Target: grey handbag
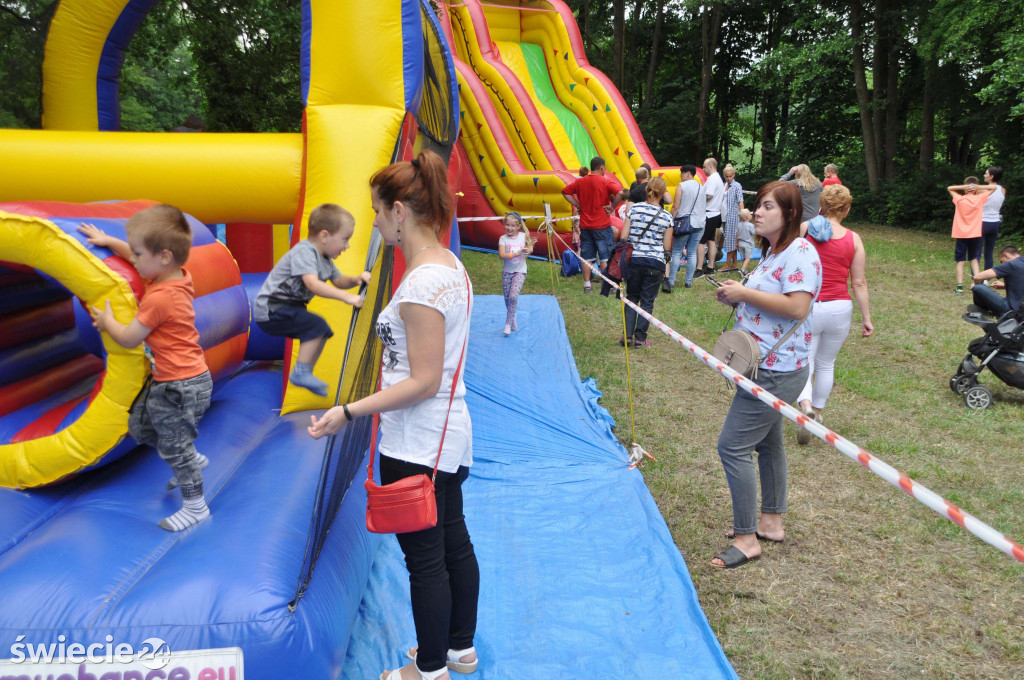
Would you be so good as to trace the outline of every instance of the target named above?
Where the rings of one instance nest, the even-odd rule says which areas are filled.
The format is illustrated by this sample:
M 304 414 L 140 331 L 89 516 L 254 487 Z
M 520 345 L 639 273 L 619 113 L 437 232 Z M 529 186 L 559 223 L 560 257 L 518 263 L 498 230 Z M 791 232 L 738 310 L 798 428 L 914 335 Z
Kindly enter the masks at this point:
M 712 351 L 712 355 L 745 377 L 756 381 L 760 364 L 763 360 L 758 342 L 754 338 L 747 330 L 727 329 L 736 311 L 735 305 L 723 332 L 718 339 Z M 777 350 L 809 316 L 813 308 L 813 299 L 806 315 L 795 323 L 778 341 L 769 351 L 769 355 Z M 747 276 L 741 283 L 745 284 Z

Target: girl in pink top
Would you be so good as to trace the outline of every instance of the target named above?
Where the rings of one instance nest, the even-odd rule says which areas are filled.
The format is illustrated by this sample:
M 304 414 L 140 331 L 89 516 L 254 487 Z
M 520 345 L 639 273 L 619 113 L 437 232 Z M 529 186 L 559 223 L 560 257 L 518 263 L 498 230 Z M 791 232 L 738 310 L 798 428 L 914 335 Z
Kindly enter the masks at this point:
M 849 213 L 852 197 L 848 189 L 841 185 L 831 185 L 824 189 L 820 198 L 822 215 L 802 224 L 802 233 L 806 233 L 818 252 L 822 268 L 822 286 L 812 310 L 812 335 L 809 359 L 810 369 L 806 385 L 798 398 L 798 404 L 805 414 L 821 423 L 821 413 L 833 386 L 835 360 L 849 332 L 853 306 L 847 282 L 852 280 L 853 293 L 862 317 L 862 337 L 869 337 L 874 330 L 870 315 L 867 285 L 865 275 L 865 252 L 862 241 L 858 234 L 842 226 L 841 222 Z M 798 444 L 806 445 L 811 439 L 810 431 L 802 428 L 798 433 Z

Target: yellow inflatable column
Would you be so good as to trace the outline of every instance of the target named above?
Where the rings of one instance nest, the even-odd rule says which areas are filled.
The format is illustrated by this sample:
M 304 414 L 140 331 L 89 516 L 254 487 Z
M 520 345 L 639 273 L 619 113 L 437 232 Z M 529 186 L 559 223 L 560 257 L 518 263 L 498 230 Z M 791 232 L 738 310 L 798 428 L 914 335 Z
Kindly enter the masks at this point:
M 65 0 L 60 2 L 48 29 L 43 62 L 43 127 L 52 130 L 98 130 L 97 74 L 106 40 L 129 0 Z
M 321 203 L 338 203 L 354 214 L 356 225 L 350 248 L 335 261 L 342 273 L 353 274 L 363 271 L 373 220 L 368 183 L 373 173 L 390 162 L 405 114 L 403 61 L 402 2 L 336 2 L 332 0 L 311 0 L 310 72 L 305 122 L 306 145 L 305 180 L 301 219 L 296 222 L 299 239 L 308 237 L 308 214 Z M 327 398 L 287 384 L 281 413 L 323 408 L 334 405 L 353 308 L 338 301 L 315 298 L 309 309 L 325 318 L 334 332 L 315 368 L 316 375 L 331 386 Z M 292 343 L 289 367 L 296 359 L 299 343 Z

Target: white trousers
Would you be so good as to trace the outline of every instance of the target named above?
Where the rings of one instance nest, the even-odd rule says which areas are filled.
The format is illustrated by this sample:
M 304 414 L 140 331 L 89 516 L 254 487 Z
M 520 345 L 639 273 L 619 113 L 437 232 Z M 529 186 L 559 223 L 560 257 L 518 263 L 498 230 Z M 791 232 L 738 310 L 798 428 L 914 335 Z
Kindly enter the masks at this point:
M 848 335 L 851 324 L 853 304 L 852 300 L 835 300 L 814 303 L 812 315 L 812 338 L 809 357 L 810 369 L 806 384 L 798 399 L 798 403 L 809 400 L 815 409 L 823 409 L 834 384 L 834 367 L 836 358 Z

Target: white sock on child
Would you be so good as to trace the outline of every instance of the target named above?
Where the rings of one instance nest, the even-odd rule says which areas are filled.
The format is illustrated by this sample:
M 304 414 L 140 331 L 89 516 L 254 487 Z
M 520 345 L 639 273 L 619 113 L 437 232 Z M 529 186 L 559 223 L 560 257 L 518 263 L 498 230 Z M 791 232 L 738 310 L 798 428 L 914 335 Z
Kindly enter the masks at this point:
M 172 515 L 158 522 L 160 527 L 170 531 L 181 531 L 188 528 L 209 517 L 210 512 L 203 496 L 197 498 L 184 500 L 182 508 Z

